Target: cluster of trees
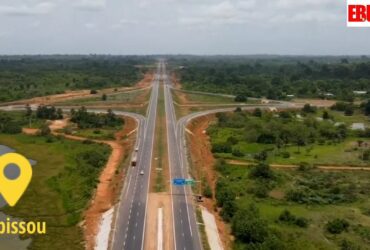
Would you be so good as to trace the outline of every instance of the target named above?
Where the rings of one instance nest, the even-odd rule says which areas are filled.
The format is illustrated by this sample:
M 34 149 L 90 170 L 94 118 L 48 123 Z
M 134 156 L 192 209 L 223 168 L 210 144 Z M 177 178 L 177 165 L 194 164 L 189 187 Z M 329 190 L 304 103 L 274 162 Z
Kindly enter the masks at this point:
M 36 117 L 39 119 L 46 119 L 50 120 L 63 119 L 63 113 L 62 109 L 58 108 L 57 110 L 54 106 L 38 106 L 37 110 L 36 111 Z M 27 106 L 27 112 L 26 110 L 27 115 L 31 115 L 32 112 L 29 106 Z
M 289 95 L 293 95 L 297 97 L 317 97 L 326 98 L 331 97 L 349 101 L 353 100 L 355 96 L 352 91 L 359 90 L 370 92 L 370 61 L 367 57 L 345 58 L 293 57 L 259 57 L 202 57 L 200 58 L 188 58 L 176 61 L 176 63 L 182 66 L 177 70 L 180 76 L 184 87 L 188 89 L 221 93 L 259 97 L 265 96 L 271 99 L 286 99 Z
M 73 109 L 71 111 L 71 121 L 77 124 L 79 128 L 92 128 L 113 127 L 118 127 L 123 125 L 124 124 L 124 120 L 119 117 L 115 115 L 113 111 L 109 109 L 106 114 L 99 114 L 91 113 L 87 112 L 86 108 L 84 106 L 77 110 L 77 111 Z
M 344 113 L 346 116 L 350 116 L 354 114 L 355 110 L 359 110 L 362 113 L 367 116 L 370 116 L 370 100 L 363 102 L 359 105 L 355 105 L 354 103 L 350 102 L 338 102 L 331 107 L 332 111 L 333 110 L 344 112 Z
M 319 121 L 314 117 L 310 116 L 304 117 L 302 121 L 298 120 L 294 112 L 281 112 L 277 117 L 269 113 L 264 113 L 259 110 L 251 114 L 244 112 L 235 112 L 231 114 L 221 113 L 217 114 L 218 123 L 212 126 L 207 130 L 211 138 L 224 128 L 230 128 L 237 131 L 223 141 L 212 142 L 212 152 L 217 153 L 232 153 L 236 156 L 242 156 L 242 152 L 235 147 L 238 142 L 243 141 L 251 143 L 273 144 L 277 149 L 282 149 L 289 145 L 295 145 L 299 147 L 315 143 L 325 143 L 325 141 L 339 142 L 345 139 L 348 133 L 346 126 L 342 125 L 335 126 L 334 122 L 324 121 Z M 313 109 L 308 106 L 303 109 Z
M 252 249 L 284 249 L 284 245 L 277 235 L 268 227 L 268 223 L 260 217 L 258 208 L 252 204 L 245 207 L 237 205 L 237 201 L 236 197 L 241 195 L 239 190 L 234 186 L 232 180 L 226 177 L 229 171 L 224 160 L 221 159 L 217 161 L 215 168 L 221 173 L 222 177 L 219 178 L 216 185 L 216 196 L 217 206 L 221 208 L 220 215 L 225 221 L 231 223 L 233 233 L 237 240 L 237 244 L 247 245 Z M 248 177 L 250 181 L 256 180 L 262 185 L 258 184 L 259 188 L 263 186 L 268 186 L 270 181 L 274 180 L 275 176 L 269 166 L 264 164 L 259 164 L 254 166 Z M 243 189 L 246 187 L 240 187 Z M 296 220 L 301 220 L 300 218 Z
M 46 95 L 63 93 L 67 89 L 98 89 L 117 86 L 128 86 L 134 84 L 142 78 L 143 73 L 143 69 L 135 66 L 151 61 L 151 59 L 145 57 L 121 56 L 12 56 L 2 56 L 0 59 L 0 102 Z
M 10 134 L 14 134 L 21 133 L 22 131 L 22 126 L 26 124 L 26 122 L 25 120 L 20 118 L 21 117 L 12 116 L 11 114 L 4 112 L 0 111 L 0 133 Z

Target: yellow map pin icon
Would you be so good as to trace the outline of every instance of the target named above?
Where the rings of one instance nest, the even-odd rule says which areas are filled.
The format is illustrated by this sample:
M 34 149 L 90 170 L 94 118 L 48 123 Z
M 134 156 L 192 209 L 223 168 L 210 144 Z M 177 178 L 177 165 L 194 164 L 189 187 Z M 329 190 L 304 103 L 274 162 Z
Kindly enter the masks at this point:
M 16 153 L 7 153 L 0 157 L 0 192 L 6 201 L 11 207 L 15 206 L 26 190 L 31 180 L 32 176 L 32 168 L 30 163 L 28 159 L 21 155 Z M 20 171 L 20 175 L 15 180 L 8 179 L 5 175 L 5 168 L 10 164 L 17 165 Z

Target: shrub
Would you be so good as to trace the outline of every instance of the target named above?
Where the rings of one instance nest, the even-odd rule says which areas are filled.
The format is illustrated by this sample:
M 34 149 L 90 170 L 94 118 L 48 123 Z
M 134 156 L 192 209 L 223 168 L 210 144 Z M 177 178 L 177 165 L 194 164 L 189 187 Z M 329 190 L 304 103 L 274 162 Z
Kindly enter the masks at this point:
M 349 107 L 346 107 L 344 114 L 347 116 L 352 116 L 354 114 L 354 110 L 352 106 L 347 106 Z
M 342 233 L 342 232 L 347 230 L 349 226 L 349 224 L 346 220 L 338 218 L 328 222 L 326 225 L 326 229 L 329 233 L 334 234 L 338 234 Z
M 236 96 L 234 100 L 236 102 L 246 102 L 247 101 L 247 97 L 244 95 L 243 95 L 240 94 Z
M 94 90 L 90 90 L 90 94 L 97 94 L 98 92 L 99 91 L 92 89 Z
M 296 225 L 302 228 L 306 228 L 308 226 L 308 222 L 307 219 L 306 219 L 302 217 L 297 217 L 295 221 L 295 225 Z
M 284 222 L 290 224 L 296 225 L 296 226 L 304 228 L 308 226 L 308 220 L 303 217 L 297 217 L 292 214 L 291 214 L 289 210 L 283 210 L 278 219 L 280 220 L 278 221 Z
M 234 111 L 235 112 L 242 112 L 242 111 L 241 107 L 237 107 Z
M 243 157 L 244 155 L 244 154 L 240 149 L 234 148 L 232 151 L 232 155 L 238 157 Z
M 256 185 L 253 189 L 253 191 L 254 195 L 258 198 L 266 198 L 268 195 L 269 189 L 268 185 L 265 185 L 263 183 Z
M 48 124 L 46 123 L 44 123 L 41 127 L 39 131 L 39 133 L 41 136 L 45 136 L 50 135 L 51 131 Z
M 220 143 L 216 144 L 213 144 L 212 147 L 212 152 L 215 153 L 230 153 L 232 152 L 232 148 L 230 144 L 226 143 Z
M 357 246 L 352 242 L 346 239 L 343 239 L 340 244 L 340 249 L 343 250 L 360 250 L 361 248 Z
M 290 213 L 290 211 L 285 209 L 286 210 L 283 210 L 281 214 L 280 213 L 278 220 L 279 218 L 279 221 L 287 222 L 291 222 L 295 220 L 295 216 Z
M 286 151 L 285 151 L 281 153 L 282 157 L 285 158 L 290 158 L 290 153 Z
M 309 104 L 305 104 L 303 108 L 302 107 L 302 112 L 305 113 L 316 113 L 317 108 L 313 106 L 312 106 Z
M 12 121 L 11 122 L 4 124 L 3 127 L 2 132 L 8 134 L 17 134 L 22 132 L 22 127 L 19 123 Z
M 211 187 L 207 184 L 206 185 L 203 191 L 203 195 L 208 198 L 212 198 L 213 195 Z
M 267 151 L 261 151 L 261 152 L 254 155 L 254 159 L 258 161 L 264 161 L 266 160 L 268 156 Z
M 260 108 L 256 108 L 253 112 L 253 116 L 258 117 L 262 117 L 262 110 Z
M 274 178 L 274 174 L 269 165 L 268 164 L 260 163 L 260 164 L 253 166 L 249 174 L 249 177 L 252 178 L 272 179 Z

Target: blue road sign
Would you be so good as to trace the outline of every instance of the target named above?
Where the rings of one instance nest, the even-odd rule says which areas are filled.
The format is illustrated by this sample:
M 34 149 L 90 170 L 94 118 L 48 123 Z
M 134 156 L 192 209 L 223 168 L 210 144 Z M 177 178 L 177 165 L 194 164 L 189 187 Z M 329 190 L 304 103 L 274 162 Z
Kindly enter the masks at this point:
M 176 178 L 178 179 L 173 179 L 173 182 L 172 180 L 173 185 L 176 185 L 181 186 L 186 184 L 186 180 L 182 178 Z

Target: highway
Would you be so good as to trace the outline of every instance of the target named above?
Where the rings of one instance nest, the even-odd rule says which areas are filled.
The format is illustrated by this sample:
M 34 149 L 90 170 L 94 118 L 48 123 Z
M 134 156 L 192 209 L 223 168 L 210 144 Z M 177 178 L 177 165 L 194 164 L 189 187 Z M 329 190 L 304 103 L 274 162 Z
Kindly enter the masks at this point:
M 171 179 L 178 178 L 190 178 L 188 163 L 188 154 L 186 146 L 185 127 L 194 118 L 214 113 L 234 111 L 235 107 L 231 108 L 225 108 L 196 112 L 183 117 L 177 121 L 171 91 L 172 87 L 172 83 L 167 74 L 165 62 L 160 61 L 157 66 L 156 74 L 153 80 L 152 91 L 146 117 L 133 113 L 113 110 L 115 114 L 127 116 L 131 117 L 137 120 L 138 124 L 137 138 L 135 148 L 138 148 L 136 167 L 129 167 L 126 177 L 124 186 L 121 192 L 119 202 L 116 206 L 112 232 L 111 233 L 111 243 L 109 249 L 116 250 L 144 250 L 147 206 L 153 149 L 155 133 L 159 87 L 160 81 L 163 80 L 164 86 L 165 111 L 166 115 L 169 165 Z M 171 186 L 172 209 L 174 244 L 173 250 L 201 250 L 202 247 L 197 225 L 195 212 L 194 201 L 191 188 L 188 186 Z M 258 107 L 265 109 L 272 107 L 285 109 L 296 107 L 288 102 L 275 103 L 266 104 L 258 104 L 241 107 L 244 110 L 252 110 Z M 0 107 L 0 110 L 10 111 L 15 110 L 25 110 L 25 105 L 13 105 Z M 102 113 L 108 112 L 106 110 L 94 109 L 88 109 L 87 112 Z M 65 112 L 69 112 L 70 108 L 60 107 Z M 139 173 L 143 171 L 143 176 Z
M 201 250 L 202 248 L 197 225 L 194 206 L 193 205 L 193 197 L 191 188 L 183 186 L 171 186 L 172 205 L 174 238 L 174 250 Z M 171 179 L 176 178 L 189 178 L 188 170 L 184 164 L 180 148 L 179 147 L 179 138 L 177 135 L 177 122 L 170 86 L 171 88 L 171 83 L 167 75 L 164 64 L 163 76 L 164 86 L 165 108 L 167 128 L 168 151 L 169 159 L 170 175 Z
M 144 242 L 146 222 L 147 206 L 152 157 L 154 138 L 157 111 L 158 93 L 161 68 L 159 63 L 157 70 L 152 86 L 152 90 L 146 121 L 143 127 L 138 133 L 137 145 L 139 149 L 137 153 L 137 163 L 136 167 L 130 167 L 120 199 L 116 213 L 116 218 L 112 234 L 112 238 L 111 249 L 116 250 L 120 250 L 124 249 L 131 250 L 137 250 L 144 249 Z M 143 171 L 143 176 L 139 173 Z

